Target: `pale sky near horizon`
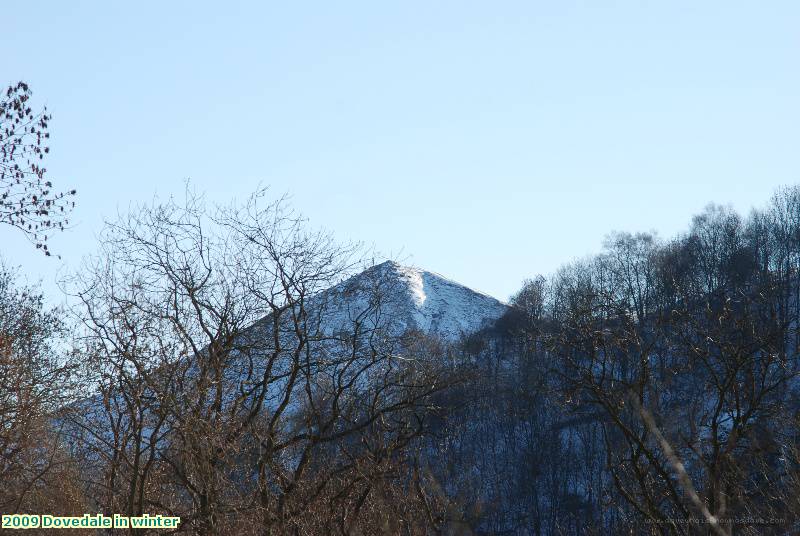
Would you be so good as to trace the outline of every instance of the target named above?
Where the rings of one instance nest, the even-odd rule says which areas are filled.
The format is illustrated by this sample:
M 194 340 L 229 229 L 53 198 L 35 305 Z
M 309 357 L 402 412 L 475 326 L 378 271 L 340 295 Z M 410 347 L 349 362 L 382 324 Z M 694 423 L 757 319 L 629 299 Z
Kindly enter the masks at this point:
M 31 84 L 34 108 L 46 104 L 53 115 L 48 169 L 55 186 L 79 190 L 72 230 L 55 236 L 50 247 L 64 257 L 62 262 L 40 255 L 18 231 L 0 225 L 0 255 L 53 296 L 57 273 L 77 268 L 82 256 L 92 252 L 103 221 L 137 203 L 182 194 L 186 178 L 213 202 L 244 198 L 261 184 L 291 195 L 293 207 L 342 240 L 363 241 L 384 254 L 442 274 L 505 300 L 524 279 L 600 250 L 604 236 L 613 230 L 656 231 L 666 238 L 685 229 L 691 217 L 710 202 L 729 204 L 742 212 L 765 204 L 776 186 L 800 182 L 800 2 L 770 2 L 524 1 L 286 2 L 17 2 L 4 7 L 0 40 L 0 85 L 22 80 Z

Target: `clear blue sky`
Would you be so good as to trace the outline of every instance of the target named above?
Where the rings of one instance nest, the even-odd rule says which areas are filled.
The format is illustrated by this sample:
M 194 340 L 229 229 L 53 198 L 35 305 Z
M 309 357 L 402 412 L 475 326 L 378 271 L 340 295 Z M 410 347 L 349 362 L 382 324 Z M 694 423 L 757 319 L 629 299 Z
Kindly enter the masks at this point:
M 39 256 L 19 233 L 0 225 L 1 254 L 50 291 L 59 269 L 76 267 L 82 255 L 91 252 L 103 220 L 134 203 L 182 192 L 187 177 L 213 201 L 244 197 L 260 184 L 291 194 L 295 207 L 342 239 L 367 241 L 379 250 L 506 299 L 524 279 L 600 249 L 604 235 L 613 230 L 655 230 L 667 237 L 685 228 L 691 216 L 712 200 L 743 210 L 765 203 L 776 185 L 800 182 L 800 2 L 472 1 L 382 2 L 126 2 L 17 2 L 3 7 L 0 65 L 3 85 L 21 79 L 30 82 L 36 106 L 46 104 L 54 116 L 49 171 L 57 185 L 79 189 L 73 229 L 55 238 L 51 247 L 64 255 L 63 263 Z

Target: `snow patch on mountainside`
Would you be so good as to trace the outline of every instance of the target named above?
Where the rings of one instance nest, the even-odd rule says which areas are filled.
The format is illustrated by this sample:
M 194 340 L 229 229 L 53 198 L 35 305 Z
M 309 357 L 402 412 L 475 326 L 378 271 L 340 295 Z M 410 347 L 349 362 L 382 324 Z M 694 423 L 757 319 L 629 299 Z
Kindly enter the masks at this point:
M 421 271 L 408 267 L 397 265 L 395 269 L 402 279 L 406 281 L 413 300 L 416 306 L 419 308 L 423 307 L 427 297 L 425 290 L 424 280 Z

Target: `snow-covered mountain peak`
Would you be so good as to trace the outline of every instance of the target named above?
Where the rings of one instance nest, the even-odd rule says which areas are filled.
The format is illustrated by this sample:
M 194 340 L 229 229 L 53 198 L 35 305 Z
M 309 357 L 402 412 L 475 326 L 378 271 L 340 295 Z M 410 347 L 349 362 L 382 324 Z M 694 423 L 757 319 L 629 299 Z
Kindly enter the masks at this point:
M 393 332 L 412 329 L 454 340 L 488 325 L 506 312 L 509 306 L 490 296 L 478 292 L 436 273 L 389 261 L 370 267 L 370 268 L 321 293 L 315 299 L 326 311 L 323 322 L 327 330 L 347 329 L 348 325 L 368 311 L 380 317 L 381 321 L 391 323 Z

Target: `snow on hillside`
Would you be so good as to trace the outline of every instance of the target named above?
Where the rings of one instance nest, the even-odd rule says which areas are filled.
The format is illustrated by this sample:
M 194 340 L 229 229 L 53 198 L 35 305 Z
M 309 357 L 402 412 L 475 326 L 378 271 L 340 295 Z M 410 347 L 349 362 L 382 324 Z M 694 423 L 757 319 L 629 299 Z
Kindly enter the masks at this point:
M 480 293 L 435 273 L 387 261 L 364 271 L 314 297 L 312 306 L 320 309 L 321 331 L 333 332 L 350 329 L 354 320 L 366 316 L 373 315 L 368 320 L 374 323 L 385 322 L 391 325 L 391 331 L 398 332 L 413 329 L 452 340 L 474 332 L 496 320 L 506 312 L 508 306 L 493 297 Z

